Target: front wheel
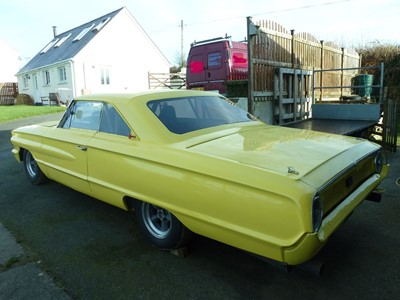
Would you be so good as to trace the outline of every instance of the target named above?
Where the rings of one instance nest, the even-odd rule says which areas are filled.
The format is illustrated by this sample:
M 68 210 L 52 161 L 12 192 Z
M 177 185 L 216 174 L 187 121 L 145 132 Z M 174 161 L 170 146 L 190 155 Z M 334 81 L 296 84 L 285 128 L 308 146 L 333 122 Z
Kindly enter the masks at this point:
M 25 150 L 23 154 L 23 159 L 24 169 L 27 176 L 31 183 L 37 185 L 41 184 L 47 181 L 47 177 L 44 174 L 40 169 L 36 161 L 31 153 L 27 150 Z
M 151 242 L 155 246 L 161 249 L 167 250 L 176 249 L 185 246 L 190 238 L 191 232 L 172 214 L 167 210 L 149 203 L 139 201 L 135 201 L 135 212 L 137 219 L 139 225 L 146 236 Z

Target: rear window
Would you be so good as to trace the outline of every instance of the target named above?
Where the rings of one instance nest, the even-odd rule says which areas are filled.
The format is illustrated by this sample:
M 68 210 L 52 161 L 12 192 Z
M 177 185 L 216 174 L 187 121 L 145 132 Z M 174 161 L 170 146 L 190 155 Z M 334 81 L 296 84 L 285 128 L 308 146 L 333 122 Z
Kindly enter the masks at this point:
M 236 106 L 231 102 L 219 96 L 198 96 L 192 97 L 175 98 L 151 101 L 147 104 L 150 109 L 166 127 L 170 131 L 177 134 L 182 134 L 193 131 L 206 128 L 228 124 L 253 121 L 255 119 L 245 111 Z
M 216 52 L 213 52 L 208 54 L 208 68 L 212 69 L 213 68 L 220 68 L 222 64 L 222 55 L 220 51 Z

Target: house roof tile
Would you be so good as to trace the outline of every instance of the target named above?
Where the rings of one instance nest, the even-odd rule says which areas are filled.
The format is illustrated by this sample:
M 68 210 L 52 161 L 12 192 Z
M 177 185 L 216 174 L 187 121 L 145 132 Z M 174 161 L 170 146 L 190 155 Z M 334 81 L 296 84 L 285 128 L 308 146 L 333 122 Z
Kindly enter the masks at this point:
M 17 75 L 23 73 L 57 63 L 66 60 L 71 59 L 77 55 L 96 35 L 104 26 L 122 10 L 124 9 L 124 7 L 117 10 L 65 32 L 57 35 L 18 72 Z

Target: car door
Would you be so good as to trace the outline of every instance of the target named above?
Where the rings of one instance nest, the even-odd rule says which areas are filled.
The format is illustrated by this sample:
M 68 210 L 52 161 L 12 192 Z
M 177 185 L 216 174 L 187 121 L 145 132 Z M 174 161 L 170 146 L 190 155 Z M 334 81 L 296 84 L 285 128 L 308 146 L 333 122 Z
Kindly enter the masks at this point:
M 88 146 L 88 142 L 95 134 L 99 127 L 99 123 L 102 106 L 102 102 L 82 101 L 74 101 L 70 106 L 60 123 L 51 133 L 43 137 L 42 149 L 42 153 L 46 155 L 46 167 L 49 177 L 76 190 L 86 193 L 90 193 L 90 188 L 87 178 L 87 159 L 89 150 Z
M 125 208 L 122 200 L 122 196 L 127 190 L 132 189 L 135 182 L 133 178 L 138 174 L 134 164 L 135 148 L 137 148 L 135 138 L 131 133 L 131 129 L 112 104 L 104 103 L 103 111 L 99 130 L 89 142 L 87 147 L 91 150 L 88 153 L 88 178 L 92 191 L 93 196 L 118 207 Z

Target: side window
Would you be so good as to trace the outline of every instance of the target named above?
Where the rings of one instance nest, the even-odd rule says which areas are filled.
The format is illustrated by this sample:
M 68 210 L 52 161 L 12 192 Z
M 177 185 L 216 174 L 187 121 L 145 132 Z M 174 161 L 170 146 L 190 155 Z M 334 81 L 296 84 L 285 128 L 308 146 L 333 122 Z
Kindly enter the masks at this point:
M 100 116 L 103 104 L 101 102 L 91 101 L 75 101 L 69 107 L 60 123 L 59 127 L 66 128 L 77 128 L 82 129 L 93 130 L 97 131 L 99 127 L 100 120 Z
M 104 104 L 103 114 L 102 117 L 99 131 L 102 132 L 118 135 L 125 136 L 129 136 L 130 132 L 131 132 L 129 127 L 113 106 L 110 104 Z

